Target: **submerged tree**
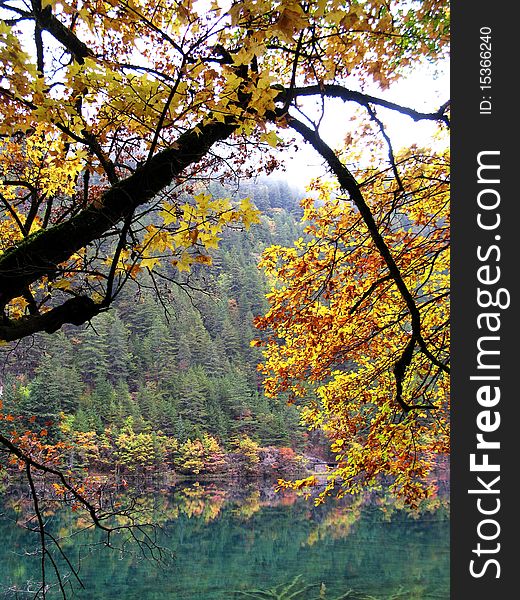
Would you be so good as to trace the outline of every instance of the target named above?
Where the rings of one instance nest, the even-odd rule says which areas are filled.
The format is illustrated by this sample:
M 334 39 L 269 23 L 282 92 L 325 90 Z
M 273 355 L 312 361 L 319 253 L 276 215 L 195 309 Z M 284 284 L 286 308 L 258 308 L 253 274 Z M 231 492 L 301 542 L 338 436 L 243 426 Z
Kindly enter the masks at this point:
M 54 332 L 67 323 L 78 325 L 107 310 L 127 282 L 137 278 L 166 297 L 169 285 L 191 286 L 190 272 L 211 264 L 211 254 L 225 226 L 248 226 L 259 218 L 249 199 L 212 198 L 205 183 L 212 178 L 223 182 L 275 168 L 283 158 L 287 130 L 312 145 L 335 178 L 337 191 L 331 190 L 322 209 L 306 203 L 311 241 L 293 252 L 274 250 L 263 259 L 276 277 L 294 276 L 302 288 L 288 287 L 270 297 L 274 307 L 260 325 L 273 328 L 278 338 L 270 342 L 268 361 L 302 343 L 305 327 L 315 344 L 307 384 L 324 380 L 318 403 L 307 408 L 310 421 L 332 428 L 337 449 L 350 434 L 356 440 L 341 460 L 373 475 L 377 470 L 356 456 L 356 448 L 370 442 L 381 465 L 393 462 L 398 437 L 404 439 L 400 447 L 427 447 L 425 420 L 436 411 L 446 383 L 445 262 L 446 218 L 435 210 L 445 204 L 444 182 L 446 157 L 413 149 L 408 156 L 395 156 L 383 120 L 385 110 L 448 126 L 447 103 L 427 113 L 386 99 L 383 91 L 409 71 L 415 61 L 439 61 L 447 54 L 449 6 L 446 1 L 267 0 L 223 2 L 161 2 L 145 0 L 6 0 L 0 4 L 0 137 L 0 309 L 0 339 L 11 342 L 41 331 Z M 320 136 L 320 126 L 331 97 L 363 110 L 366 120 L 346 142 L 350 157 L 334 151 Z M 34 470 L 57 472 L 17 442 L 9 427 L 1 426 L 0 443 L 23 464 L 30 482 Z M 303 375 L 283 361 L 266 365 L 274 373 L 266 385 L 271 393 L 296 386 Z M 361 150 L 376 132 L 385 145 L 385 159 L 370 164 L 371 173 L 362 173 Z M 395 408 L 402 423 L 380 438 L 361 432 L 374 421 L 391 420 Z M 399 454 L 405 477 L 414 474 L 416 454 Z M 77 491 L 74 498 L 95 516 L 94 506 Z M 306 283 L 304 269 L 316 280 Z M 366 386 L 353 396 L 353 385 Z M 273 265 L 283 257 L 285 269 Z M 346 168 L 356 158 L 358 169 Z

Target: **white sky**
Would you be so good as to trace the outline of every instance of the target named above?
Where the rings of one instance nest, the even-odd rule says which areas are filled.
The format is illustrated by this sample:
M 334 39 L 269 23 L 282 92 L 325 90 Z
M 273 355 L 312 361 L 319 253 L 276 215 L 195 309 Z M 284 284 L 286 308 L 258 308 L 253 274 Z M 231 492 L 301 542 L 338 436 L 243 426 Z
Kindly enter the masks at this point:
M 422 66 L 406 78 L 399 81 L 388 90 L 382 92 L 375 89 L 366 91 L 371 94 L 416 110 L 427 112 L 434 112 L 450 97 L 449 74 L 449 61 L 445 60 L 435 72 L 429 67 Z M 377 114 L 384 123 L 395 151 L 413 144 L 429 144 L 436 126 L 433 122 L 423 121 L 415 122 L 410 118 L 390 110 L 377 107 Z M 285 161 L 286 167 L 285 176 L 295 185 L 306 186 L 312 178 L 323 175 L 322 161 L 311 147 L 297 139 L 298 152 Z M 321 138 L 334 148 L 341 145 L 348 130 L 348 120 L 357 106 L 355 103 L 346 103 L 337 99 L 328 100 L 328 109 L 320 127 Z

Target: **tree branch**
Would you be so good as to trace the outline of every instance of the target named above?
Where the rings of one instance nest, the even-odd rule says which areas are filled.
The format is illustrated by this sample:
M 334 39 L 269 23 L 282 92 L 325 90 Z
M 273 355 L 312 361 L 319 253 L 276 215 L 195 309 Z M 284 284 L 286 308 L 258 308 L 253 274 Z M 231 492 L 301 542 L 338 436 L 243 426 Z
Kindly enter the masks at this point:
M 380 98 L 371 95 L 348 89 L 340 85 L 334 84 L 328 84 L 293 88 L 283 90 L 277 100 L 286 102 L 288 97 L 291 100 L 298 97 L 313 96 L 319 95 L 334 98 L 339 98 L 345 101 L 352 101 L 364 106 L 370 104 L 374 104 L 398 112 L 411 118 L 415 121 L 424 120 L 443 121 L 449 128 L 449 121 L 445 113 L 450 104 L 449 101 L 443 104 L 436 112 L 426 113 Z
M 0 255 L 0 303 L 2 308 L 11 300 L 21 295 L 28 286 L 44 276 L 53 276 L 59 264 L 65 262 L 72 255 L 98 238 L 119 222 L 125 219 L 139 206 L 148 202 L 188 166 L 199 161 L 209 150 L 213 144 L 230 136 L 237 126 L 231 120 L 226 123 L 217 122 L 201 124 L 181 135 L 173 147 L 162 151 L 151 158 L 149 162 L 127 178 L 111 186 L 95 205 L 90 205 L 65 222 L 45 230 L 34 233 Z M 8 322 L 0 327 L 0 337 L 7 340 L 13 340 L 38 331 L 54 331 L 62 324 L 68 322 L 79 324 L 86 321 L 99 312 L 93 302 L 84 298 L 68 300 L 64 305 L 40 316 L 30 324 L 30 318 L 24 318 L 17 322 Z
M 387 266 L 390 276 L 394 281 L 405 303 L 410 315 L 412 331 L 411 338 L 399 359 L 394 366 L 394 374 L 396 381 L 396 400 L 406 412 L 418 407 L 407 404 L 402 397 L 402 383 L 406 371 L 412 360 L 414 348 L 418 345 L 427 358 L 444 372 L 449 373 L 449 367 L 436 358 L 429 350 L 421 334 L 421 319 L 419 310 L 412 295 L 405 282 L 398 266 L 376 223 L 371 210 L 364 198 L 359 186 L 354 177 L 333 151 L 320 137 L 317 131 L 311 129 L 306 125 L 293 117 L 289 116 L 288 121 L 289 126 L 300 134 L 325 160 L 331 170 L 337 178 L 340 185 L 347 193 L 358 209 L 363 220 L 376 247 Z
M 66 301 L 62 304 L 44 313 L 32 315 L 20 318 L 15 321 L 7 320 L 0 325 L 0 339 L 7 341 L 12 341 L 26 337 L 38 332 L 42 332 L 53 333 L 66 323 L 79 325 L 91 319 L 98 314 L 103 309 L 103 305 L 98 304 L 86 296 L 77 296 Z
M 84 59 L 94 54 L 83 41 L 82 41 L 69 29 L 52 13 L 51 6 L 49 5 L 42 9 L 35 6 L 35 1 L 33 5 L 34 16 L 36 23 L 39 28 L 48 32 L 67 49 L 77 63 L 84 64 Z

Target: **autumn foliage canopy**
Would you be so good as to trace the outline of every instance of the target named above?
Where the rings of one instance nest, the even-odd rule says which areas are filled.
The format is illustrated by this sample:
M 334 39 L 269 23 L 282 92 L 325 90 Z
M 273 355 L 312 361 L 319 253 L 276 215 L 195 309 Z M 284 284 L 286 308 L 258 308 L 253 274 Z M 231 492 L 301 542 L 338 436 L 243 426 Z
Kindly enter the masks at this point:
M 305 235 L 290 248 L 270 247 L 260 264 L 272 281 L 268 312 L 256 320 L 266 357 L 262 368 L 267 394 L 288 393 L 310 426 L 323 428 L 331 438 L 339 466 L 331 475 L 330 488 L 340 481 L 347 491 L 375 482 L 380 475 L 391 475 L 394 487 L 412 503 L 430 490 L 424 484 L 437 456 L 448 452 L 448 330 L 449 162 L 445 132 L 449 127 L 448 102 L 424 112 L 384 98 L 386 90 L 416 64 L 440 62 L 447 55 L 449 10 L 446 1 L 268 0 L 221 2 L 125 0 L 8 0 L 0 4 L 0 50 L 0 338 L 7 343 L 43 331 L 53 333 L 66 323 L 79 325 L 108 309 L 125 284 L 145 274 L 160 293 L 169 282 L 189 286 L 189 272 L 209 265 L 225 226 L 248 227 L 259 219 L 258 211 L 246 197 L 236 201 L 211 195 L 207 183 L 213 179 L 224 183 L 277 167 L 292 136 L 311 145 L 324 164 L 324 174 L 303 202 Z M 395 151 L 385 126 L 385 115 L 393 112 L 437 126 L 430 146 Z M 320 124 L 332 98 L 343 102 L 337 118 L 352 123 L 342 147 L 333 148 L 322 138 Z M 13 452 L 7 431 L 0 440 Z M 27 455 L 19 451 L 18 458 L 35 468 Z

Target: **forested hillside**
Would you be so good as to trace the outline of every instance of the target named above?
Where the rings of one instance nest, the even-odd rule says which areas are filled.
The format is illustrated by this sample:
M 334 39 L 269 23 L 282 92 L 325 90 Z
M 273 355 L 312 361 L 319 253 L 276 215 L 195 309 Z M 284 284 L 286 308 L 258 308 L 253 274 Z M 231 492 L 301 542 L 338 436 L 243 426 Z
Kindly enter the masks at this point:
M 245 437 L 262 446 L 281 446 L 301 449 L 304 437 L 297 410 L 282 399 L 268 399 L 263 394 L 261 380 L 256 368 L 261 356 L 259 349 L 250 345 L 255 333 L 252 321 L 265 310 L 266 281 L 256 265 L 263 248 L 273 244 L 288 244 L 300 235 L 298 192 L 285 182 L 265 179 L 226 193 L 249 198 L 262 210 L 261 222 L 247 232 L 226 230 L 219 248 L 213 251 L 213 265 L 165 283 L 160 288 L 145 273 L 137 284 L 127 285 L 112 308 L 81 327 L 70 326 L 51 336 L 40 334 L 21 342 L 8 353 L 3 376 L 3 405 L 7 412 L 25 417 L 29 427 L 46 430 L 51 441 L 73 436 L 74 443 L 109 443 L 122 435 L 139 436 L 143 446 L 146 434 L 158 434 L 184 445 L 189 440 L 202 440 L 207 433 L 224 446 L 232 447 Z M 214 194 L 225 194 L 227 190 L 215 189 Z

